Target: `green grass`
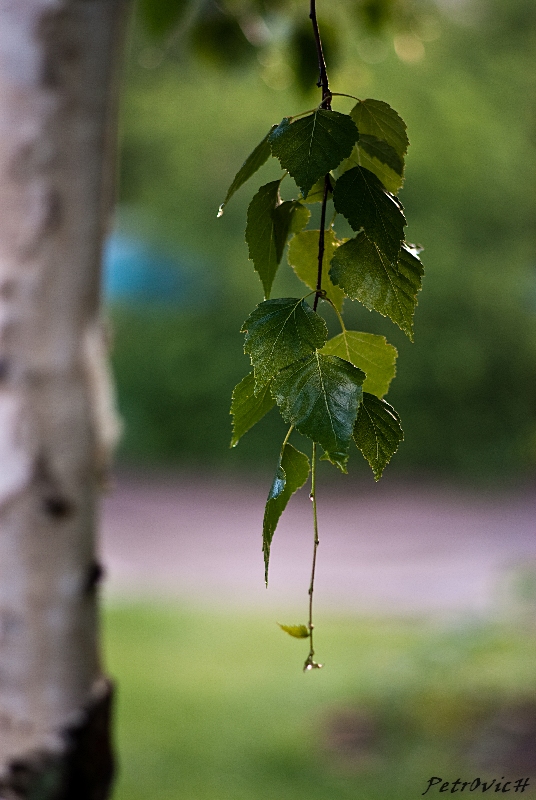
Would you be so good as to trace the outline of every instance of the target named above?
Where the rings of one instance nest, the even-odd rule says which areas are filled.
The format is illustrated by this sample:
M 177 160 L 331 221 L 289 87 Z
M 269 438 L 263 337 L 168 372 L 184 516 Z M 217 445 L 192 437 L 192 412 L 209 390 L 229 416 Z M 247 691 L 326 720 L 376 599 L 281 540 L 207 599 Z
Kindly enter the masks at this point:
M 303 675 L 301 668 L 308 645 L 284 635 L 272 621 L 249 612 L 206 612 L 173 605 L 130 604 L 109 606 L 104 621 L 108 670 L 117 681 L 117 739 L 121 767 L 113 800 L 354 800 L 407 799 L 420 796 L 432 774 L 454 780 L 464 766 L 463 751 L 483 721 L 502 703 L 534 695 L 536 688 L 536 636 L 519 630 L 472 622 L 444 627 L 408 620 L 318 619 L 317 624 L 317 656 L 327 664 L 323 670 Z M 362 730 L 363 745 L 351 745 Z

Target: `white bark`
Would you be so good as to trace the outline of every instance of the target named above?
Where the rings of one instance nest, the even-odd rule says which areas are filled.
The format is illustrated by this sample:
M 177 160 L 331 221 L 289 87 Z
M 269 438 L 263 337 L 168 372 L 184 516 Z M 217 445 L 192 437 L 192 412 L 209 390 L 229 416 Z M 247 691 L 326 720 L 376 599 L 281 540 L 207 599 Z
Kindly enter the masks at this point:
M 107 379 L 104 349 L 99 339 L 100 256 L 113 180 L 113 143 L 115 139 L 115 92 L 111 92 L 122 30 L 124 0 L 0 0 L 0 778 L 12 759 L 38 749 L 52 752 L 62 746 L 60 731 L 75 720 L 100 676 L 95 592 L 87 585 L 95 559 L 96 495 L 106 448 L 116 434 L 103 387 Z

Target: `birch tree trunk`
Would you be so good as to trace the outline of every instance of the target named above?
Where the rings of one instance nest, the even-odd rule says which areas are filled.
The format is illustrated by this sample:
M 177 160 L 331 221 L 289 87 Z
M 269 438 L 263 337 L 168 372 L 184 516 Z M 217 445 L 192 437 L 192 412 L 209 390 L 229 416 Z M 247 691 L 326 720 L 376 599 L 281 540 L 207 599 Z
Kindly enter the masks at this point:
M 113 192 L 117 63 L 120 53 L 126 0 L 0 0 L 0 798 L 21 798 L 95 800 L 107 797 L 113 769 L 108 735 L 110 686 L 100 673 L 96 584 L 99 572 L 95 554 L 96 497 L 106 449 L 116 430 L 106 406 L 108 376 L 99 318 L 101 249 Z

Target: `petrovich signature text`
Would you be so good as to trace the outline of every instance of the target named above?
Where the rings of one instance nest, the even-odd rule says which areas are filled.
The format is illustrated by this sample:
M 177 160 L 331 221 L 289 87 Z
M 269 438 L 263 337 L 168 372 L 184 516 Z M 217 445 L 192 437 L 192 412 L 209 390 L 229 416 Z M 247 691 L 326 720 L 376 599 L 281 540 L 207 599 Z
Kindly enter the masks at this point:
M 435 789 L 435 791 L 454 793 L 459 791 L 478 792 L 487 792 L 491 791 L 504 793 L 512 791 L 523 793 L 530 785 L 529 778 L 519 778 L 515 780 L 506 780 L 503 775 L 500 780 L 495 778 L 491 780 L 484 781 L 477 777 L 470 781 L 463 781 L 458 778 L 454 782 L 445 781 L 440 777 L 434 776 L 429 779 L 427 788 L 421 795 L 426 795 L 430 789 Z

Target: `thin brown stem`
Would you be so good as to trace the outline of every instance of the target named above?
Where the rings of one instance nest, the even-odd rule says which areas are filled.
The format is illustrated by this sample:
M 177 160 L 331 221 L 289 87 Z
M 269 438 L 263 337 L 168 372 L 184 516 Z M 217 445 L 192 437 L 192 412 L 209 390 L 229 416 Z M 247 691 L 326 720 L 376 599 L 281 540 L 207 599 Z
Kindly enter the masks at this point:
M 309 616 L 308 623 L 310 647 L 308 656 L 304 665 L 304 671 L 320 668 L 323 666 L 314 661 L 313 625 L 313 601 L 316 566 L 317 550 L 319 542 L 316 497 L 316 463 L 317 459 L 316 442 L 313 442 L 311 480 L 311 498 L 313 505 L 314 531 L 314 541 L 311 577 L 309 589 Z M 310 0 L 310 18 L 312 22 L 317 51 L 319 72 L 318 87 L 322 89 L 322 100 L 320 107 L 326 110 L 331 111 L 331 94 L 316 14 L 316 5 L 315 0 Z M 320 297 L 325 296 L 322 287 L 322 279 L 323 261 L 325 246 L 325 236 L 326 214 L 328 195 L 332 188 L 329 173 L 324 176 L 324 185 L 319 236 L 318 257 L 318 268 L 315 298 L 313 308 L 316 313 Z
M 316 14 L 316 0 L 310 0 L 310 12 L 309 16 L 312 22 L 317 52 L 319 72 L 319 79 L 317 84 L 322 90 L 322 98 L 321 107 L 331 111 L 331 99 L 332 95 L 329 87 L 329 83 Z M 317 310 L 318 302 L 322 294 L 322 275 L 323 259 L 325 243 L 325 230 L 326 210 L 328 195 L 331 185 L 329 174 L 326 174 L 324 181 L 324 189 L 321 213 L 321 218 L 319 238 L 318 261 L 318 269 L 316 293 L 313 310 Z
M 329 88 L 329 84 L 326 66 L 319 30 L 316 14 L 316 4 L 315 0 L 310 0 L 310 12 L 309 16 L 312 22 L 317 52 L 319 72 L 319 79 L 316 85 L 322 89 L 322 107 L 326 109 L 331 109 L 331 93 Z
M 315 652 L 313 642 L 313 632 L 314 628 L 313 619 L 313 603 L 317 550 L 319 542 L 316 499 L 316 443 L 313 443 L 311 479 L 311 497 L 313 505 L 314 533 L 314 541 L 312 567 L 310 583 L 308 592 L 309 596 L 309 616 L 308 623 L 310 647 L 309 653 L 304 665 L 304 671 L 315 669 L 323 666 L 314 661 Z
M 326 213 L 328 194 L 331 188 L 331 182 L 328 173 L 324 179 L 324 188 L 321 212 L 321 216 L 319 237 L 318 260 L 318 266 L 316 292 L 313 308 L 315 312 L 317 310 L 318 302 L 322 294 L 322 279 L 323 259 L 325 247 L 325 229 Z

